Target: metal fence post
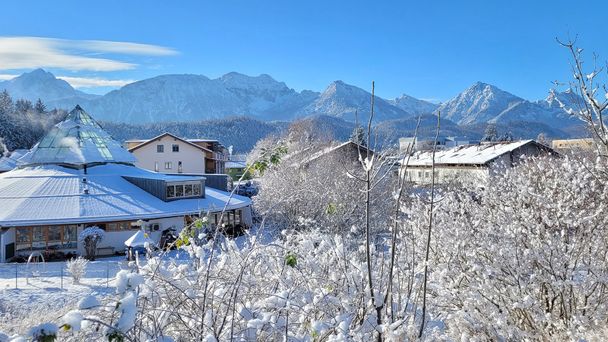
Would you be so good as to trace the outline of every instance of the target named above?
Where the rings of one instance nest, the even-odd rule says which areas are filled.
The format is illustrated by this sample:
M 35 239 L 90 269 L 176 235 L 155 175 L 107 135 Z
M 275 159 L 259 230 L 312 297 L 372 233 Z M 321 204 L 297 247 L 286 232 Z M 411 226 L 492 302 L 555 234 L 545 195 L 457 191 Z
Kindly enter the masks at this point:
M 61 288 L 63 291 L 63 274 L 64 276 L 63 264 L 61 263 L 59 263 L 60 267 L 60 271 L 61 283 Z
M 18 289 L 18 263 L 15 263 L 15 288 Z
M 110 287 L 109 286 L 109 262 L 106 262 L 106 288 Z

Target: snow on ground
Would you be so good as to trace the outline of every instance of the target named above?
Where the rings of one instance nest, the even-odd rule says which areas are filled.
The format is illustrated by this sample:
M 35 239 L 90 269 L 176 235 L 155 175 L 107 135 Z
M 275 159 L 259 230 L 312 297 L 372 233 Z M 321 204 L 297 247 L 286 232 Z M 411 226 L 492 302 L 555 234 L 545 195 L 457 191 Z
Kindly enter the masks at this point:
M 66 268 L 66 262 L 47 262 L 42 265 L 28 265 L 24 263 L 14 263 L 0 264 L 0 331 L 11 334 L 16 333 L 19 328 L 25 326 L 32 326 L 40 323 L 42 317 L 49 321 L 55 321 L 60 317 L 77 307 L 78 301 L 88 295 L 93 295 L 101 299 L 116 292 L 115 281 L 117 273 L 130 267 L 124 256 L 106 258 L 100 258 L 87 264 L 86 272 L 79 284 L 73 284 L 72 279 Z M 184 251 L 171 251 L 162 255 L 163 260 L 172 260 L 179 263 L 186 263 L 191 262 L 188 253 Z M 253 227 L 248 233 L 256 238 L 259 243 L 269 243 L 273 239 L 271 230 L 259 230 Z M 251 242 L 247 236 L 242 236 L 235 239 L 237 245 L 240 249 Z M 140 258 L 140 267 L 146 263 L 145 258 Z
M 103 258 L 88 263 L 86 273 L 79 284 L 73 284 L 72 279 L 67 271 L 65 262 L 51 262 L 35 265 L 29 265 L 22 263 L 14 264 L 0 264 L 0 331 L 11 332 L 25 321 L 37 322 L 42 317 L 46 316 L 51 320 L 59 317 L 75 307 L 77 302 L 85 296 L 91 294 L 102 297 L 114 292 L 113 281 L 117 272 L 128 267 L 124 257 Z

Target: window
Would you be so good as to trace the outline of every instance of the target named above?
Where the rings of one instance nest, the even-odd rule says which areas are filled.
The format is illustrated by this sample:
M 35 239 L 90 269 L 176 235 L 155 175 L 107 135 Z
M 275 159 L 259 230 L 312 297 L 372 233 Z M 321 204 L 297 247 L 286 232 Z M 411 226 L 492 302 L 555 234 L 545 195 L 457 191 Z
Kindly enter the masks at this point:
M 166 197 L 169 198 L 174 198 L 175 196 L 175 187 L 172 185 L 168 185 L 166 191 Z
M 182 173 L 183 170 L 182 165 L 182 161 L 178 161 L 178 173 Z
M 63 243 L 63 248 L 77 248 L 77 226 L 75 225 L 71 225 L 67 226 L 63 226 L 63 237 L 62 239 Z
M 164 151 L 164 145 L 157 145 L 157 153 L 163 153 Z
M 422 178 L 422 171 L 418 171 L 418 178 Z
M 165 169 L 172 169 L 172 162 L 165 162 Z
M 176 197 L 184 197 L 184 185 L 175 185 L 175 193 Z
M 47 228 L 47 247 L 50 248 L 62 248 L 62 240 L 61 236 L 62 232 L 62 227 L 60 226 L 51 226 Z
M 120 222 L 115 222 L 107 223 L 105 231 L 122 231 L 129 230 L 133 229 L 130 221 L 122 221 Z
M 187 183 L 169 184 L 166 187 L 166 198 L 169 199 L 183 198 L 196 197 L 201 197 L 202 192 L 201 189 L 201 184 L 196 182 L 185 182 Z
M 172 152 L 179 152 L 179 145 L 177 144 L 173 144 L 172 147 Z
M 157 172 L 159 171 L 159 163 L 157 162 L 155 162 L 154 171 Z
M 73 249 L 77 248 L 77 225 L 68 225 L 66 226 L 48 226 L 20 227 L 16 228 L 16 250 L 19 251 L 44 250 L 53 249 Z
M 235 224 L 240 224 L 244 223 L 242 221 L 242 212 L 241 210 L 237 210 L 236 213 L 235 220 Z
M 430 178 L 430 173 L 431 172 L 427 171 L 425 173 L 425 178 Z

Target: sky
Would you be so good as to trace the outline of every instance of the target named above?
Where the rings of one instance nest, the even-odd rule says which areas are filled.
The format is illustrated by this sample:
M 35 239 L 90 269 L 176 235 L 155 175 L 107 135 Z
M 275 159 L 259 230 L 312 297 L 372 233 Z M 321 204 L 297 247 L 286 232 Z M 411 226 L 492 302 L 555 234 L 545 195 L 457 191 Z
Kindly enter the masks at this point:
M 578 37 L 577 42 L 590 59 L 592 53 L 597 53 L 602 61 L 608 59 L 608 26 L 604 24 L 608 1 L 588 1 L 580 5 L 570 1 L 356 1 L 245 1 L 114 1 L 49 1 L 9 0 L 2 3 L 0 14 L 0 80 L 40 67 L 52 72 L 85 92 L 101 94 L 130 82 L 164 74 L 189 73 L 215 78 L 232 71 L 254 76 L 265 73 L 299 91 L 306 89 L 322 92 L 331 81 L 338 80 L 369 90 L 375 80 L 376 94 L 385 98 L 393 98 L 403 93 L 435 102 L 448 100 L 478 80 L 490 83 L 514 94 L 531 100 L 545 98 L 554 81 L 567 82 L 571 77 L 568 52 L 554 40 Z

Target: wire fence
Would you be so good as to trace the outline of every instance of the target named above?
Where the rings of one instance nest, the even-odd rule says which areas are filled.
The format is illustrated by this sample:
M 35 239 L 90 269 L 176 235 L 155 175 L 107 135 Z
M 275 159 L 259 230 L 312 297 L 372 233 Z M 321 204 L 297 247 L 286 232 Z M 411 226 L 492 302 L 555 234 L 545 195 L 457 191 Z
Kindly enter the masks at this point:
M 29 288 L 48 289 L 63 289 L 74 284 L 73 278 L 67 268 L 66 261 L 58 262 L 20 263 L 0 264 L 0 288 L 8 288 L 25 289 Z M 92 261 L 87 263 L 84 274 L 79 281 L 79 285 L 85 285 L 91 287 L 110 287 L 119 270 L 127 268 L 127 262 L 122 260 L 109 260 L 107 261 Z

